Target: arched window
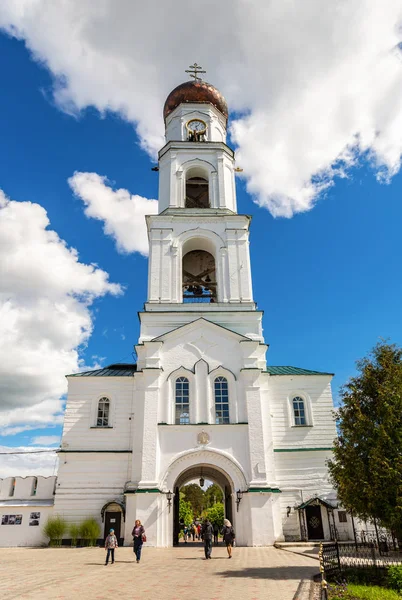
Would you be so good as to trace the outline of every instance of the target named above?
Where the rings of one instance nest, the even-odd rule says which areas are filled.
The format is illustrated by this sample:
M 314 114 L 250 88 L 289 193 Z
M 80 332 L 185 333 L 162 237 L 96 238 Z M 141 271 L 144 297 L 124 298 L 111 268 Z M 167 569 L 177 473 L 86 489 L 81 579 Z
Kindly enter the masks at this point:
M 175 424 L 179 424 L 181 425 L 190 423 L 189 406 L 189 380 L 184 377 L 179 377 L 175 383 Z
M 210 253 L 204 250 L 193 250 L 184 254 L 182 263 L 183 273 L 182 281 L 183 289 L 183 302 L 188 303 L 194 303 L 199 302 L 208 303 L 215 302 L 217 297 L 217 290 L 215 261 L 214 256 Z
M 97 427 L 109 427 L 110 407 L 110 403 L 109 398 L 103 397 L 98 401 L 97 422 Z
M 306 420 L 306 416 L 305 403 L 302 397 L 297 396 L 292 399 L 294 422 L 294 426 L 302 426 L 307 424 Z
M 199 176 L 190 177 L 186 180 L 185 201 L 185 208 L 207 208 L 210 206 L 209 199 L 209 187 L 208 180 L 203 177 Z
M 215 402 L 215 420 L 216 424 L 225 424 L 229 423 L 229 404 L 228 383 L 227 379 L 223 377 L 217 377 L 214 382 Z

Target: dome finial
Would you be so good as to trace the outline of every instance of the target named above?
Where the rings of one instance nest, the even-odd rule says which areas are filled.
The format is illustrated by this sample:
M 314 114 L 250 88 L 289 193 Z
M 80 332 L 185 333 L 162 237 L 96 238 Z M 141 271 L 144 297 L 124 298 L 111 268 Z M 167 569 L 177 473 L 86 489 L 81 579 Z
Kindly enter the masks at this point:
M 190 78 L 191 77 L 195 79 L 195 81 L 199 80 L 200 82 L 202 79 L 196 75 L 199 73 L 203 73 L 205 75 L 206 71 L 201 69 L 203 68 L 195 62 L 194 65 L 190 65 L 189 70 L 184 71 L 190 74 Z

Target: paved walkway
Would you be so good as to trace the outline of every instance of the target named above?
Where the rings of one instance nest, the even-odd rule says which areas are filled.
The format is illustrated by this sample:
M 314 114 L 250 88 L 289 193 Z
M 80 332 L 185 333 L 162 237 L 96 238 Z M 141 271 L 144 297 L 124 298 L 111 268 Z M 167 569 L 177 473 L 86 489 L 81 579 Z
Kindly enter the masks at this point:
M 203 549 L 197 546 L 162 549 L 148 548 L 144 545 L 141 564 L 135 564 L 132 548 L 117 549 L 115 565 L 104 566 L 105 551 L 100 548 L 27 549 L 23 548 L 0 549 L 1 600 L 67 599 L 130 599 L 142 596 L 147 600 L 292 600 L 301 579 L 310 577 L 318 571 L 317 560 L 273 548 L 235 548 L 231 560 L 227 559 L 226 550 L 223 546 L 213 548 L 212 560 L 203 560 Z

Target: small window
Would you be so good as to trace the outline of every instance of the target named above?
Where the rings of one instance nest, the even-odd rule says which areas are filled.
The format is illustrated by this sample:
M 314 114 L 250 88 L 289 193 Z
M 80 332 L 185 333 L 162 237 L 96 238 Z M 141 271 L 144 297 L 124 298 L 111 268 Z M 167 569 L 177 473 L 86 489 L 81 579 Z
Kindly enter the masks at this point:
M 38 480 L 37 477 L 34 477 L 32 487 L 32 491 L 31 495 L 34 496 L 36 495 L 37 491 Z
M 214 382 L 215 402 L 215 420 L 216 424 L 227 424 L 230 422 L 229 417 L 229 406 L 228 387 L 228 383 L 226 378 L 222 377 L 217 377 Z
M 97 419 L 97 427 L 109 427 L 110 406 L 110 402 L 108 398 L 104 397 L 99 400 L 98 406 Z
M 16 483 L 16 479 L 14 477 L 11 481 L 10 487 L 10 491 L 9 496 L 14 496 Z
M 346 511 L 338 511 L 338 518 L 340 523 L 346 523 L 347 521 L 347 515 Z
M 190 423 L 189 406 L 189 382 L 187 378 L 183 377 L 179 377 L 175 383 L 175 424 L 185 425 Z
M 294 426 L 302 426 L 307 424 L 306 421 L 305 405 L 304 400 L 300 397 L 294 397 L 293 400 Z

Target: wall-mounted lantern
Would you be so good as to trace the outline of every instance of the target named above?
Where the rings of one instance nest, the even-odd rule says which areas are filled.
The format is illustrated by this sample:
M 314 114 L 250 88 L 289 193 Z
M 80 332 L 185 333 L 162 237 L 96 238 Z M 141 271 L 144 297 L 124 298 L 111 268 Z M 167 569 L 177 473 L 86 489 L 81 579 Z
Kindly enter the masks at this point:
M 172 492 L 169 490 L 166 494 L 167 500 L 168 502 L 168 506 L 169 512 L 170 514 L 172 499 Z
M 290 506 L 285 507 L 287 508 L 287 517 L 289 517 L 292 509 L 291 508 Z
M 236 497 L 237 511 L 238 513 L 240 503 L 242 499 L 243 495 L 243 493 L 240 489 L 236 492 Z

